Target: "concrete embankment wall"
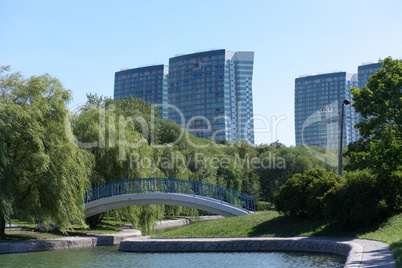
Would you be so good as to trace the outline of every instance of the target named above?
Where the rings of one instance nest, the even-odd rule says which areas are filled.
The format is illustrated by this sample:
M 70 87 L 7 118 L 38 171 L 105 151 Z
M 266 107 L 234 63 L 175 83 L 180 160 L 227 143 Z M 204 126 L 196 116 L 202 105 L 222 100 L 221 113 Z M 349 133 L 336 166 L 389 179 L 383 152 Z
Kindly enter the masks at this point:
M 178 227 L 190 224 L 190 220 L 187 218 L 182 218 L 184 219 L 170 220 L 169 220 L 157 222 L 155 224 L 152 228 L 152 230 L 161 230 L 176 227 Z
M 219 219 L 223 218 L 225 218 L 219 215 L 215 215 L 213 216 L 206 216 L 192 217 L 174 220 L 168 220 L 157 222 L 155 224 L 152 229 L 155 230 L 159 230 L 176 227 L 184 226 L 196 221 L 206 221 Z
M 258 238 L 200 238 L 178 239 L 129 239 L 125 240 L 120 243 L 120 250 L 127 252 L 164 252 L 168 253 L 179 252 L 256 252 L 279 251 L 295 251 L 333 254 L 347 256 L 345 267 L 371 267 L 392 268 L 396 266 L 391 252 L 387 244 L 378 241 L 374 241 L 358 239 L 341 239 L 302 237 L 283 238 L 279 237 L 260 237 Z
M 15 241 L 5 242 L 0 242 L 0 254 L 31 252 L 40 251 L 59 250 L 88 247 L 100 246 L 118 244 L 123 240 L 129 238 L 141 237 L 141 231 L 137 230 L 126 229 L 124 232 L 113 234 L 96 235 L 85 237 L 67 237 L 54 239 L 34 240 Z M 175 227 L 183 226 L 188 224 L 192 221 L 199 220 L 197 221 L 212 220 L 222 218 L 221 216 L 202 216 L 197 218 L 186 218 L 175 220 L 170 220 L 158 222 L 155 224 L 154 228 L 158 230 Z
M 137 230 L 132 230 L 114 234 L 97 235 L 85 237 L 67 237 L 54 239 L 34 240 L 18 241 L 4 242 L 0 242 L 0 254 L 31 252 L 39 251 L 58 250 L 77 248 L 89 247 L 109 245 L 118 244 L 123 240 L 128 238 L 139 237 L 141 236 L 141 232 Z

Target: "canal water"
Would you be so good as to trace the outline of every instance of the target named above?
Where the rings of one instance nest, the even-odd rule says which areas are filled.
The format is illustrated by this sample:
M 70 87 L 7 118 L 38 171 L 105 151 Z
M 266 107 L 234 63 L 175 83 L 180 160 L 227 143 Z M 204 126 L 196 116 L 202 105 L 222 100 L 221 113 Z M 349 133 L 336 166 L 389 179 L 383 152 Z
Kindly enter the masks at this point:
M 108 267 L 204 267 L 208 268 L 219 267 L 297 267 L 344 267 L 345 257 L 331 255 L 302 253 L 289 253 L 279 252 L 257 253 L 130 253 L 120 252 L 117 246 L 103 246 L 99 247 L 66 250 L 13 254 L 4 254 L 0 255 L 0 267 Z

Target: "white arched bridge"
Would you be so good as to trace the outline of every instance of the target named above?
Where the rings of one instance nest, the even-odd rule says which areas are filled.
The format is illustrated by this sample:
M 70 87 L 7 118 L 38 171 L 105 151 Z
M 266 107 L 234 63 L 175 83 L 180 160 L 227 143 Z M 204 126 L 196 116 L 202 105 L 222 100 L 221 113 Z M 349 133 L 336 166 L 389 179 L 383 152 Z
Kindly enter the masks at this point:
M 156 204 L 174 205 L 194 208 L 206 211 L 226 217 L 246 215 L 255 210 L 255 199 L 243 193 L 227 188 L 199 181 L 170 178 L 147 178 L 143 179 L 135 179 L 123 181 L 106 183 L 106 184 L 94 187 L 85 193 L 85 216 L 88 217 L 110 210 L 123 207 L 135 205 Z

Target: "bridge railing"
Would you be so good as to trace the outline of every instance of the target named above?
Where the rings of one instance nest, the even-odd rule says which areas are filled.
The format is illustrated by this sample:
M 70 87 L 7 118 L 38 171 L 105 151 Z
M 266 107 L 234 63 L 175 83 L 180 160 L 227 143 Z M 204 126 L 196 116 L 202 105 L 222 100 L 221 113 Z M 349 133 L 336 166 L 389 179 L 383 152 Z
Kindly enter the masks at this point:
M 144 178 L 142 179 L 134 179 L 130 180 L 106 183 L 106 184 L 94 187 L 85 193 L 85 203 L 113 196 L 125 194 L 161 192 L 170 193 L 176 193 L 189 194 L 216 199 L 251 211 L 255 211 L 255 198 L 249 196 L 235 190 L 212 184 L 198 181 L 169 178 Z

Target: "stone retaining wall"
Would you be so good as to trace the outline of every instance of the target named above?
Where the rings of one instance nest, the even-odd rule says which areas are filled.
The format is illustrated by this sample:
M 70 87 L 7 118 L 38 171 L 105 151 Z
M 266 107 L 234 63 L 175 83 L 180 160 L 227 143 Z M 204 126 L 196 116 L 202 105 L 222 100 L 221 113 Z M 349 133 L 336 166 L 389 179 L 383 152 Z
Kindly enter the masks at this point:
M 118 244 L 124 239 L 129 238 L 137 237 L 141 236 L 141 232 L 137 230 L 130 230 L 115 234 L 107 234 L 97 235 L 85 237 L 68 237 L 52 239 L 36 240 L 17 241 L 5 242 L 0 242 L 0 254 L 31 252 L 39 251 L 58 250 L 87 247 L 100 246 Z
M 154 230 L 160 230 L 169 228 L 176 227 L 184 226 L 196 221 L 200 222 L 201 221 L 207 221 L 219 219 L 224 218 L 223 216 L 218 215 L 214 215 L 212 216 L 208 216 L 190 217 L 181 219 L 173 220 L 167 220 L 154 223 L 156 224 L 151 228 Z
M 395 267 L 395 263 L 390 250 L 387 244 L 381 242 L 356 239 L 344 240 L 325 238 L 299 237 L 290 238 L 266 237 L 262 238 L 203 238 L 181 239 L 128 239 L 121 242 L 120 247 L 120 251 L 131 252 L 255 252 L 278 251 L 296 251 L 333 254 L 347 256 L 345 267 Z
M 209 216 L 205 216 L 191 217 L 189 218 L 191 222 L 192 221 L 199 221 L 197 222 L 204 221 L 208 221 L 212 220 L 223 219 L 224 217 L 220 215 L 213 215 Z
M 152 229 L 155 230 L 160 230 L 169 228 L 178 227 L 190 224 L 190 220 L 188 218 L 184 218 L 182 219 L 172 220 L 168 220 L 157 222 L 154 225 Z
M 53 239 L 33 240 L 16 241 L 6 242 L 0 242 L 0 254 L 29 252 L 55 250 L 60 250 L 76 248 L 99 246 L 118 244 L 123 240 L 128 238 L 139 237 L 142 235 L 140 230 L 125 229 L 123 232 L 114 234 L 93 234 L 92 236 L 84 237 L 69 237 Z M 159 230 L 160 229 L 183 226 L 188 224 L 195 219 L 187 218 L 182 219 L 162 221 L 155 224 L 154 228 Z M 213 220 L 222 217 L 220 216 L 202 216 L 198 218 L 199 221 L 206 220 Z

